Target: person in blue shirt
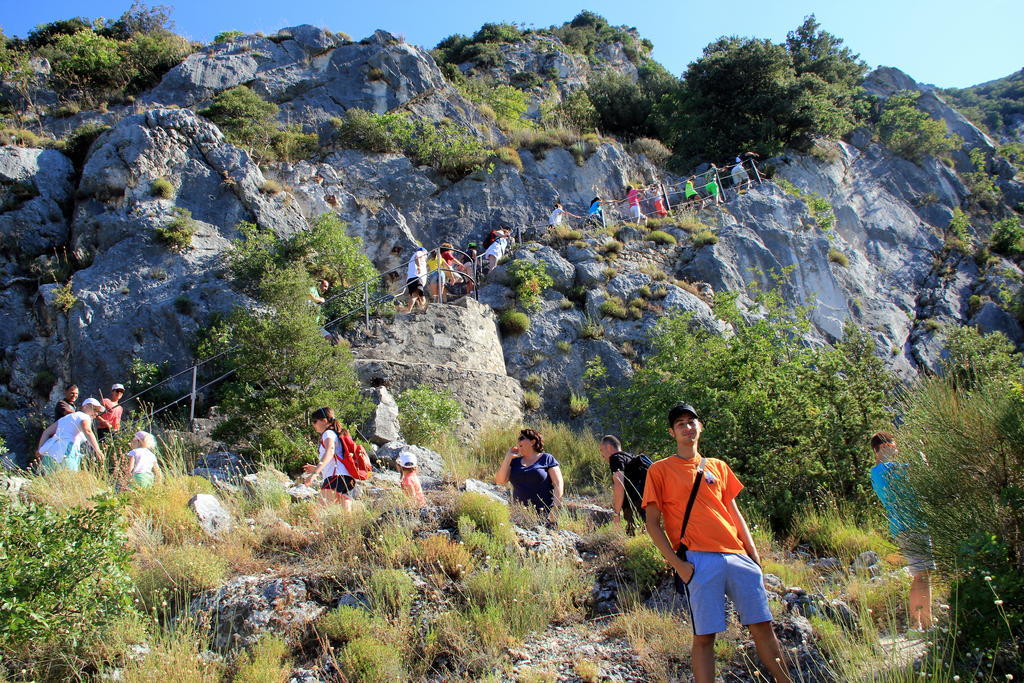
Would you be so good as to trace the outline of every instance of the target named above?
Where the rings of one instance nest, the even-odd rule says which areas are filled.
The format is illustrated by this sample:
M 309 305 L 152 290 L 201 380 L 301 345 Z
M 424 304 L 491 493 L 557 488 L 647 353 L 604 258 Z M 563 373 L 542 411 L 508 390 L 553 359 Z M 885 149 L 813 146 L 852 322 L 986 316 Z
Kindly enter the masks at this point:
M 909 612 L 912 627 L 922 630 L 932 628 L 930 574 L 936 567 L 931 550 L 932 542 L 918 518 L 917 507 L 905 478 L 907 464 L 896 461 L 899 452 L 894 435 L 883 431 L 872 435 L 870 443 L 876 459 L 876 464 L 870 472 L 872 486 L 886 512 L 891 532 L 906 560 L 912 579 L 909 596 Z
M 560 506 L 563 494 L 563 481 L 559 463 L 551 454 L 544 451 L 543 439 L 540 433 L 532 429 L 522 429 L 518 438 L 517 445 L 509 449 L 495 476 L 495 482 L 500 485 L 511 484 L 513 499 L 524 504 L 532 505 L 538 512 L 548 515 L 550 520 L 554 522 L 554 509 Z

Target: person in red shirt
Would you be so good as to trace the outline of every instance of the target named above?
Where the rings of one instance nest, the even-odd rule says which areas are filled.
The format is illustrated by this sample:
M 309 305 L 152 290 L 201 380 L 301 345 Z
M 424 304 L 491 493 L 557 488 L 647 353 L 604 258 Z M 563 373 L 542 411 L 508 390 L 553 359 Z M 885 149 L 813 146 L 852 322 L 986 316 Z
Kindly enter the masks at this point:
M 423 507 L 427 504 L 418 475 L 417 461 L 415 455 L 409 452 L 404 452 L 396 458 L 396 463 L 400 470 L 401 474 L 401 489 L 406 496 L 415 502 L 417 506 Z
M 108 437 L 111 432 L 116 432 L 120 429 L 123 410 L 123 406 L 120 405 L 120 401 L 125 392 L 124 386 L 120 384 L 114 384 L 111 388 L 111 397 L 102 399 L 103 412 L 97 416 L 96 420 L 97 424 L 97 437 L 100 442 L 104 441 Z
M 696 683 L 712 683 L 715 679 L 715 641 L 717 633 L 726 629 L 726 595 L 732 600 L 742 624 L 748 627 L 761 660 L 778 683 L 791 682 L 779 643 L 774 633 L 757 549 L 735 499 L 744 487 L 725 462 L 700 454 L 698 445 L 703 426 L 694 407 L 680 403 L 668 413 L 669 435 L 676 441 L 676 453 L 656 462 L 649 468 L 643 497 L 648 535 L 677 574 L 687 596 L 694 632 L 692 647 L 692 670 Z M 686 510 L 695 484 L 697 493 L 684 529 Z

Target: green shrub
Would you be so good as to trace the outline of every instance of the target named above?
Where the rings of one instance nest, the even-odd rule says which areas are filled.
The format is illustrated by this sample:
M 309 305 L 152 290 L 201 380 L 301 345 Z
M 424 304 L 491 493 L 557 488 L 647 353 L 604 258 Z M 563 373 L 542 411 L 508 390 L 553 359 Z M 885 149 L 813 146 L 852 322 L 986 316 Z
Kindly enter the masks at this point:
M 661 141 L 653 138 L 641 137 L 629 144 L 629 151 L 635 154 L 641 155 L 645 155 L 650 162 L 658 166 L 662 165 L 668 160 L 672 153 L 670 149 L 664 145 Z
M 222 130 L 228 142 L 247 148 L 259 159 L 271 159 L 270 149 L 277 130 L 276 121 L 279 106 L 263 99 L 247 86 L 241 85 L 220 92 L 209 107 L 198 112 L 212 121 Z
M 572 347 L 571 342 L 563 340 L 556 341 L 556 347 L 559 351 L 563 353 L 567 353 L 571 351 Z
M 523 405 L 526 410 L 531 411 L 536 410 L 541 406 L 542 400 L 540 394 L 535 391 L 529 390 L 523 392 Z
M 600 304 L 599 310 L 603 316 L 616 318 L 622 320 L 627 319 L 629 315 L 625 304 L 620 297 L 611 296 Z
M 814 193 L 805 193 L 804 199 L 819 228 L 826 231 L 831 229 L 834 225 L 835 221 L 835 216 L 831 204 L 821 196 Z
M 271 146 L 274 159 L 289 163 L 312 158 L 319 150 L 319 139 L 315 133 L 303 133 L 301 124 L 292 123 L 277 131 L 273 135 Z
M 847 267 L 849 264 L 849 258 L 841 251 L 835 248 L 830 248 L 828 252 L 828 260 L 842 267 Z
M 708 229 L 707 229 L 694 233 L 692 236 L 692 242 L 695 247 L 700 248 L 704 246 L 717 244 L 718 238 L 714 232 Z
M 992 250 L 998 253 L 1009 256 L 1018 256 L 1024 253 L 1024 229 L 1019 218 L 1014 215 L 995 222 L 992 226 L 991 238 Z
M 586 412 L 589 407 L 589 399 L 584 395 L 573 392 L 570 392 L 568 399 L 568 403 L 569 413 L 571 417 L 578 417 Z
M 353 640 L 346 645 L 341 652 L 340 660 L 341 668 L 348 680 L 372 683 L 386 683 L 390 681 L 407 680 L 407 675 L 403 668 L 400 653 L 404 644 L 386 642 L 370 636 L 362 636 Z
M 0 595 L 0 648 L 7 649 L 30 644 L 37 647 L 53 643 L 73 651 L 81 641 L 131 611 L 130 582 L 127 572 L 130 558 L 120 511 L 112 501 L 103 501 L 90 508 L 53 509 L 33 503 L 14 505 L 5 499 L 0 500 Z
M 809 545 L 817 552 L 847 561 L 851 561 L 863 552 L 873 550 L 883 557 L 897 551 L 889 539 L 882 520 L 870 517 L 862 512 L 858 514 L 851 505 L 830 498 L 818 505 L 807 505 L 795 515 L 790 531 L 794 538 Z
M 544 291 L 553 285 L 553 280 L 543 262 L 534 260 L 518 259 L 507 265 L 507 272 L 512 283 L 518 305 L 525 311 L 536 311 L 540 306 L 541 296 Z
M 529 330 L 530 326 L 530 321 L 529 316 L 525 313 L 512 310 L 506 310 L 499 317 L 499 322 L 502 332 L 509 335 L 521 334 Z
M 580 337 L 584 339 L 599 339 L 604 337 L 604 329 L 600 322 L 594 320 L 588 317 L 582 324 L 580 330 Z
M 666 563 L 658 550 L 646 534 L 628 538 L 625 540 L 623 568 L 638 589 L 644 592 L 652 591 L 666 571 Z
M 452 580 L 459 580 L 474 569 L 474 561 L 469 548 L 462 544 L 452 541 L 448 536 L 441 534 L 435 534 L 417 540 L 415 554 L 417 563 L 422 571 L 434 573 L 439 571 Z
M 648 239 L 660 245 L 674 245 L 678 242 L 675 236 L 667 232 L 659 230 L 653 230 L 648 235 Z
M 211 42 L 215 44 L 229 42 L 236 38 L 244 36 L 244 32 L 236 30 L 229 30 L 218 33 Z
M 162 199 L 171 199 L 174 195 L 174 186 L 168 179 L 161 177 L 156 179 L 151 183 L 150 190 L 151 196 Z
M 621 253 L 624 247 L 623 243 L 614 239 L 612 239 L 605 242 L 599 246 L 599 251 L 606 256 L 617 255 Z
M 62 286 L 57 288 L 54 293 L 54 304 L 60 311 L 66 314 L 73 308 L 78 301 L 77 297 L 74 293 L 71 282 L 69 281 Z
M 292 663 L 288 658 L 289 648 L 286 642 L 282 637 L 273 635 L 265 635 L 247 651 L 240 655 L 233 683 L 284 683 L 289 680 L 292 668 Z
M 327 613 L 318 620 L 316 626 L 318 631 L 333 641 L 345 643 L 356 639 L 361 636 L 375 636 L 383 638 L 391 630 L 391 626 L 381 618 L 363 608 L 349 605 L 341 605 Z
M 93 144 L 104 132 L 110 130 L 110 126 L 99 124 L 84 124 L 73 131 L 63 141 L 63 152 L 72 162 L 77 171 L 81 171 Z
M 200 592 L 218 587 L 225 580 L 228 570 L 227 562 L 207 547 L 196 545 L 184 546 L 161 546 L 139 558 L 139 567 L 134 571 L 135 586 L 142 605 L 147 611 L 154 610 L 176 612 L 186 605 L 190 599 Z
M 522 124 L 522 118 L 526 113 L 529 107 L 529 99 L 527 94 L 515 87 L 486 79 L 468 79 L 460 86 L 460 90 L 470 101 L 487 108 L 494 113 L 495 121 L 502 130 L 510 130 Z
M 416 591 L 412 578 L 404 570 L 396 569 L 380 569 L 375 571 L 370 575 L 367 588 L 372 608 L 375 612 L 392 620 L 399 620 L 408 617 Z
M 376 114 L 358 109 L 350 109 L 343 120 L 335 121 L 337 143 L 342 146 L 376 152 L 401 152 L 420 164 L 430 165 L 450 179 L 457 180 L 482 167 L 488 156 L 488 151 L 471 133 L 454 123 L 446 120 L 435 123 L 430 121 L 415 119 L 404 113 Z
M 885 101 L 879 121 L 881 141 L 896 153 L 908 159 L 919 162 L 926 156 L 943 156 L 962 144 L 962 140 L 947 134 L 947 127 L 944 121 L 932 118 L 929 114 L 918 108 L 917 103 L 920 93 L 915 91 L 901 91 L 892 95 Z
M 484 494 L 473 492 L 464 492 L 457 500 L 454 512 L 456 519 L 465 517 L 474 523 L 478 529 L 503 543 L 511 543 L 515 538 L 512 527 L 508 505 Z
M 514 166 L 518 171 L 522 172 L 523 168 L 523 163 L 518 151 L 511 147 L 498 147 L 494 151 L 494 157 L 499 161 Z
M 202 532 L 196 517 L 186 504 L 195 495 L 201 493 L 212 494 L 214 490 L 212 484 L 204 478 L 188 476 L 167 476 L 149 488 L 133 489 L 129 496 L 132 506 L 132 513 L 149 519 L 155 528 L 167 542 L 179 543 L 198 538 Z
M 181 252 L 189 248 L 196 231 L 196 222 L 192 219 L 190 210 L 180 207 L 174 207 L 174 217 L 163 225 L 154 228 L 154 233 L 158 241 L 173 251 Z
M 422 384 L 402 392 L 397 398 L 402 433 L 408 443 L 427 445 L 434 444 L 455 428 L 463 417 L 462 407 L 449 389 L 437 389 L 429 385 Z

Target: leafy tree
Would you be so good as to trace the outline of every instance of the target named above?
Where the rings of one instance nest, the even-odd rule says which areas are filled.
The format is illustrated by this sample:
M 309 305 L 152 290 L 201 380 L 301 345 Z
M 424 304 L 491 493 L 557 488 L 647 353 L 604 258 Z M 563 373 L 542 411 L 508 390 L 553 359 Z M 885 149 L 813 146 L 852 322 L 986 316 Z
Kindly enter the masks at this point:
M 396 402 L 399 408 L 399 417 L 403 436 L 408 443 L 430 446 L 439 442 L 456 426 L 463 416 L 462 408 L 450 390 L 437 388 L 423 384 L 404 391 L 397 397 Z
M 812 74 L 820 78 L 823 82 L 834 85 L 842 84 L 851 89 L 858 88 L 867 72 L 867 64 L 848 48 L 843 46 L 843 40 L 820 29 L 820 25 L 813 14 L 806 18 L 801 26 L 787 34 L 786 48 L 792 59 L 794 69 L 797 75 Z
M 28 45 L 34 48 L 38 48 L 51 44 L 63 36 L 72 35 L 80 31 L 93 29 L 93 23 L 85 17 L 76 17 L 40 25 L 28 34 L 27 41 Z
M 361 238 L 347 234 L 345 223 L 333 214 L 324 214 L 314 220 L 310 230 L 297 233 L 287 238 L 278 238 L 272 230 L 243 221 L 238 227 L 243 237 L 233 243 L 227 255 L 229 266 L 238 286 L 248 295 L 259 298 L 263 291 L 263 281 L 267 273 L 291 266 L 302 266 L 310 278 L 322 278 L 330 281 L 332 301 L 328 304 L 327 317 L 332 319 L 362 305 L 364 294 L 363 287 L 346 292 L 355 285 L 374 279 L 378 272 L 364 252 Z M 379 283 L 371 282 L 369 290 L 372 297 L 379 291 Z
M 599 125 L 602 130 L 618 135 L 637 136 L 649 134 L 648 121 L 651 115 L 652 101 L 639 84 L 634 82 L 626 74 L 610 71 L 590 82 L 586 92 L 597 113 Z
M 949 135 L 945 123 L 932 117 L 916 106 L 921 92 L 913 91 L 900 91 L 890 96 L 884 103 L 879 120 L 880 135 L 883 142 L 896 153 L 919 163 L 925 156 L 939 156 L 947 154 L 963 143 L 958 137 Z
M 343 423 L 355 424 L 365 416 L 365 400 L 361 397 L 351 352 L 346 344 L 333 345 L 326 342 L 321 334 L 318 313 L 307 301 L 309 277 L 304 267 L 293 266 L 273 269 L 265 273 L 259 287 L 259 298 L 267 304 L 259 309 L 237 309 L 212 329 L 200 346 L 200 356 L 209 357 L 237 345 L 238 349 L 225 356 L 218 370 L 234 372 L 230 382 L 222 389 L 220 406 L 228 419 L 217 428 L 217 438 L 227 439 L 263 456 L 293 472 L 316 455 L 309 438 L 306 416 L 317 408 L 330 405 Z
M 780 45 L 767 40 L 725 36 L 705 47 L 702 57 L 688 67 L 679 93 L 667 93 L 659 100 L 657 116 L 666 122 L 663 138 L 672 143 L 680 165 L 732 156 L 741 150 L 753 150 L 771 156 L 789 145 L 803 145 L 816 136 L 835 138 L 849 132 L 866 110 L 859 83 L 866 69 L 865 64 L 836 37 L 822 30 L 812 15 Z
M 50 55 L 54 75 L 63 88 L 84 91 L 104 92 L 124 88 L 134 76 L 134 70 L 127 63 L 119 41 L 98 34 L 89 28 L 74 33 L 61 35 L 51 42 L 46 54 Z
M 522 118 L 526 113 L 529 107 L 528 98 L 526 93 L 514 87 L 482 79 L 467 80 L 461 89 L 473 103 L 488 105 L 494 113 L 498 124 L 506 131 L 522 124 Z
M 564 126 L 580 132 L 592 131 L 598 124 L 598 114 L 586 91 L 578 88 L 570 93 L 554 106 L 542 107 L 542 123 L 546 126 Z
M 885 407 L 896 384 L 874 352 L 872 340 L 852 326 L 847 327 L 844 341 L 832 347 L 810 347 L 800 340 L 809 329 L 806 309 L 786 307 L 777 290 L 754 291 L 762 310 L 755 316 L 742 316 L 732 295 L 718 297 L 714 313 L 732 323 L 736 334 L 727 338 L 695 326 L 688 314 L 664 319 L 653 341 L 654 351 L 626 387 L 595 391 L 609 416 L 616 416 L 625 441 L 650 453 L 669 453 L 672 446 L 665 433 L 665 415 L 669 407 L 683 400 L 697 406 L 705 420 L 702 446 L 706 454 L 726 460 L 753 493 L 748 501 L 784 528 L 797 507 L 822 491 L 865 499 L 868 494 L 867 469 L 872 465 L 865 443 L 872 431 L 888 421 Z

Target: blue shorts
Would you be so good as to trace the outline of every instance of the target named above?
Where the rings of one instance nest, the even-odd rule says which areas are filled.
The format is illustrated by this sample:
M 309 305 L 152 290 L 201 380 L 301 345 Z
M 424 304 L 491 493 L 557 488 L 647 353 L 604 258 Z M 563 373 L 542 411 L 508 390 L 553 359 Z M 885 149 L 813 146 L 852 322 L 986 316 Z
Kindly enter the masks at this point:
M 743 626 L 772 620 L 761 568 L 745 554 L 705 552 L 689 550 L 686 554 L 687 560 L 694 565 L 694 574 L 687 586 L 693 627 L 696 635 L 714 634 L 726 630 L 726 595 L 732 600 Z

